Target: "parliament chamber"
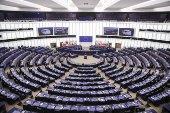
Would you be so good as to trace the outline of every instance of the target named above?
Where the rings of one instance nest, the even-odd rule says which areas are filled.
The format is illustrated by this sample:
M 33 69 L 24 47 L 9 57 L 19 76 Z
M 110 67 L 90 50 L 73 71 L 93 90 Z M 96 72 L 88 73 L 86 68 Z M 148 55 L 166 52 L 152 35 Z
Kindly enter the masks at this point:
M 0 91 L 0 113 L 170 113 L 170 20 L 170 0 L 85 0 L 4 0 L 0 0 Z

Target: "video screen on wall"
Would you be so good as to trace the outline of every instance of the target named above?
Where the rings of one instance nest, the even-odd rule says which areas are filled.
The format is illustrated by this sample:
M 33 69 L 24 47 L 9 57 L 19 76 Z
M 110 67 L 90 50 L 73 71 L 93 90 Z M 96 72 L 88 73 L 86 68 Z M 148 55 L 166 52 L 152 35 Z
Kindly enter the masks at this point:
M 119 28 L 119 35 L 122 36 L 133 36 L 134 34 L 134 28 Z
M 92 42 L 92 38 L 94 37 L 91 36 L 79 36 L 79 41 L 82 42 Z
M 54 27 L 54 35 L 68 35 L 68 27 Z
M 118 35 L 118 28 L 112 27 L 104 27 L 104 35 Z
M 53 35 L 53 27 L 45 27 L 41 28 L 38 28 L 38 31 L 39 35 Z

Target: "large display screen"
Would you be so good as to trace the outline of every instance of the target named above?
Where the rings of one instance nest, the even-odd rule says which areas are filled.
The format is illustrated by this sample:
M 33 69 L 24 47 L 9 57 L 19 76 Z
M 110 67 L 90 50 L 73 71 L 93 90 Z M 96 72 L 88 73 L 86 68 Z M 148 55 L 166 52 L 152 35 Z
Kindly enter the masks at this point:
M 80 37 L 80 42 L 92 42 L 92 36 L 80 36 L 79 39 Z
M 54 35 L 68 35 L 68 27 L 54 27 Z
M 38 31 L 39 35 L 53 35 L 53 27 L 45 27 L 41 28 L 38 28 Z
M 119 35 L 122 36 L 133 36 L 134 34 L 134 28 L 119 28 Z
M 104 35 L 118 35 L 118 28 L 112 27 L 104 27 Z

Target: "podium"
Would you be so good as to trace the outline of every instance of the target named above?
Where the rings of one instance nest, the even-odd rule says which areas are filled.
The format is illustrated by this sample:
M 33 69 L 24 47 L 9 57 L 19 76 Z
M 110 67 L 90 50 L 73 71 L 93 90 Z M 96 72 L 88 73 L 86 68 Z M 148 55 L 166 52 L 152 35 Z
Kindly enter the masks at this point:
M 87 59 L 87 55 L 84 55 L 84 59 Z

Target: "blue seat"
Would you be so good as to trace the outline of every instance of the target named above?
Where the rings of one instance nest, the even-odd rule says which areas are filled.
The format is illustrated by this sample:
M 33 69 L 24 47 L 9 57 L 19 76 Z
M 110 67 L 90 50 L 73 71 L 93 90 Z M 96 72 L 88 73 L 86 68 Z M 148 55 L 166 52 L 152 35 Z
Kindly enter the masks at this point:
M 0 102 L 0 112 L 5 113 L 6 113 L 6 108 L 4 103 Z
M 84 55 L 84 59 L 87 59 L 87 55 Z

